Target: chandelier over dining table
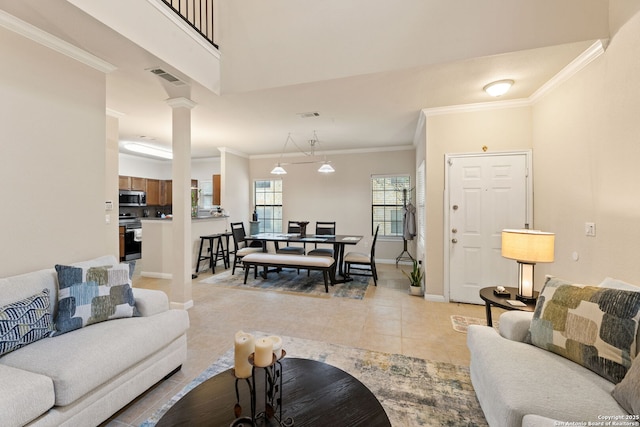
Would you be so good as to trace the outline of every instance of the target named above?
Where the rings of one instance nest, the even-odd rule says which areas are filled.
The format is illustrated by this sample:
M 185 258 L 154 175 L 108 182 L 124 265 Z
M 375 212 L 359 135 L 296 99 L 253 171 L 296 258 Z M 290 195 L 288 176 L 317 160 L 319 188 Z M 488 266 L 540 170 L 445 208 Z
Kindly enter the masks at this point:
M 310 149 L 306 151 L 299 146 L 293 139 L 290 133 L 287 136 L 278 162 L 271 172 L 271 174 L 279 175 L 286 174 L 286 170 L 281 166 L 285 165 L 310 164 L 322 164 L 317 171 L 321 173 L 331 173 L 336 171 L 331 165 L 331 162 L 326 159 L 326 155 L 321 159 L 319 159 L 315 152 L 316 148 L 319 143 L 319 141 L 315 131 L 314 130 L 313 137 L 308 141 Z M 309 159 L 307 160 L 292 162 L 282 162 L 283 157 L 289 143 L 293 144 L 298 151 Z

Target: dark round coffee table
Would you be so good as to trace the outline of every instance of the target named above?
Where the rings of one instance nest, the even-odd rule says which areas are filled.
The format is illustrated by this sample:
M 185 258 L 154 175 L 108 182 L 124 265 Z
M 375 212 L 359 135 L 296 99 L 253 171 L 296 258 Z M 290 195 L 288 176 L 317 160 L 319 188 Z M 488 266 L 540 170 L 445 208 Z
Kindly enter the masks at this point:
M 509 296 L 499 296 L 494 293 L 495 287 L 487 287 L 480 290 L 480 297 L 485 303 L 487 325 L 492 327 L 492 320 L 491 307 L 492 305 L 498 307 L 508 310 L 515 310 L 532 312 L 535 310 L 536 302 L 539 292 L 534 292 L 534 300 L 524 302 L 525 306 L 515 306 L 508 303 L 508 300 L 516 300 L 517 288 L 507 287 L 504 289 L 509 292 Z
M 353 376 L 333 366 L 313 360 L 285 357 L 282 361 L 283 384 L 282 389 L 283 419 L 292 418 L 296 426 L 330 426 L 335 427 L 346 426 L 392 426 L 383 408 L 372 392 Z M 230 369 L 213 377 L 199 385 L 174 404 L 158 422 L 156 427 L 191 426 L 228 426 L 235 420 L 234 407 L 236 400 L 234 371 Z M 250 401 L 248 389 L 245 381 L 241 380 L 239 385 L 240 395 L 240 404 L 243 409 L 243 416 L 250 416 Z M 264 375 L 257 375 L 257 390 L 264 390 Z

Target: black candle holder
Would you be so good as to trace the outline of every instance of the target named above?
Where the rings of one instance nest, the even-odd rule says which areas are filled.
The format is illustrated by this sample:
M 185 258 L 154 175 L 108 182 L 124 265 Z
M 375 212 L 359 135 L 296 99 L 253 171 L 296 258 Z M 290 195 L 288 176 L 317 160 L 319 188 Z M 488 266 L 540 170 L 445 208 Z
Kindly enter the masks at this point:
M 250 393 L 251 409 L 251 416 L 242 416 L 242 409 L 240 405 L 240 399 L 239 384 L 243 379 L 237 378 L 235 384 L 237 402 L 234 408 L 235 419 L 231 427 L 250 426 L 254 427 L 265 426 L 294 427 L 294 422 L 292 418 L 283 419 L 282 410 L 282 392 L 283 384 L 282 365 L 280 361 L 286 356 L 286 352 L 283 348 L 281 357 L 278 359 L 274 353 L 271 364 L 265 367 L 259 367 L 255 365 L 255 353 L 250 354 L 248 360 L 253 367 L 251 377 L 244 379 L 247 385 Z M 256 387 L 256 376 L 259 375 L 259 370 L 263 370 L 264 374 L 264 392 L 259 394 L 261 398 L 264 394 L 264 407 L 259 413 L 257 407 L 258 395 L 258 391 Z

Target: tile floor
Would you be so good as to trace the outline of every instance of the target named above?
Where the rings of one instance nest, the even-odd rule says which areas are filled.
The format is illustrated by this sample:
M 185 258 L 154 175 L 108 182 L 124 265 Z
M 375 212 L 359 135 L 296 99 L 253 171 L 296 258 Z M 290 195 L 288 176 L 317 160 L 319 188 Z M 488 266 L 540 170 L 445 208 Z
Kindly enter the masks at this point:
M 198 282 L 212 274 L 203 272 L 192 284 L 194 307 L 189 310 L 190 326 L 188 333 L 188 357 L 181 371 L 155 386 L 102 425 L 111 427 L 138 426 L 214 361 L 232 347 L 234 334 L 237 330 L 257 331 L 284 336 L 292 336 L 384 352 L 395 353 L 464 365 L 469 365 L 469 354 L 466 344 L 466 334 L 454 331 L 449 316 L 455 314 L 484 318 L 484 306 L 467 304 L 431 302 L 408 294 L 408 281 L 394 265 L 378 265 L 379 277 L 378 287 L 369 286 L 363 300 L 340 298 L 321 298 L 259 291 L 218 288 Z M 169 281 L 135 276 L 134 287 L 158 289 L 168 292 Z

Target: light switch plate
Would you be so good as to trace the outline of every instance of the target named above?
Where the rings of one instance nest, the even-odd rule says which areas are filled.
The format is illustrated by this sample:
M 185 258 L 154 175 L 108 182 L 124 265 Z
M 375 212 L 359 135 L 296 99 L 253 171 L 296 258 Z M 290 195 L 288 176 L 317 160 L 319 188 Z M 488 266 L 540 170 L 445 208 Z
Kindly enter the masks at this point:
M 596 228 L 595 223 L 591 222 L 586 222 L 585 225 L 585 235 L 591 237 L 595 237 L 596 235 Z

